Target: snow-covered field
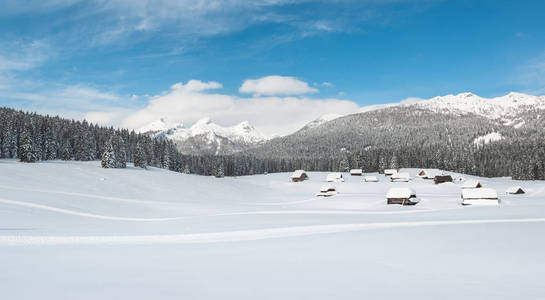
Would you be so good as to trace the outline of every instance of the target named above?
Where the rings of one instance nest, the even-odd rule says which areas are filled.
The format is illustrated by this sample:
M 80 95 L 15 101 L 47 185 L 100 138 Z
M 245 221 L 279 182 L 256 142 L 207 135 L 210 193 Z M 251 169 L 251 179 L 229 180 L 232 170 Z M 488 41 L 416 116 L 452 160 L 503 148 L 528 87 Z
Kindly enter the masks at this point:
M 156 169 L 101 169 L 98 162 L 53 162 L 24 164 L 11 160 L 0 160 L 0 294 L 3 299 L 402 299 L 544 299 L 545 293 L 545 183 L 541 181 L 514 181 L 504 178 L 478 178 L 485 187 L 496 189 L 501 199 L 500 206 L 461 207 L 460 182 L 434 185 L 432 181 L 416 178 L 416 169 L 407 169 L 413 180 L 408 183 L 390 183 L 380 174 L 378 183 L 362 183 L 362 177 L 345 176 L 346 182 L 336 184 L 339 195 L 320 199 L 314 196 L 325 182 L 326 173 L 309 173 L 311 180 L 292 184 L 287 173 L 227 178 L 216 178 L 182 174 Z M 422 200 L 415 206 L 385 205 L 388 187 L 410 186 Z M 523 195 L 506 195 L 504 190 L 513 185 L 520 185 L 527 192 Z

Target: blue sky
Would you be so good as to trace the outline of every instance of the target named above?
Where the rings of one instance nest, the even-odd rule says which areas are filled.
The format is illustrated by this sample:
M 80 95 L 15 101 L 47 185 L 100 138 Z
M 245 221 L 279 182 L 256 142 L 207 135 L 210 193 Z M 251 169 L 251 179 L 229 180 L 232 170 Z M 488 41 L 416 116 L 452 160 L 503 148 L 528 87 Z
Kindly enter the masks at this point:
M 277 115 L 255 126 L 271 134 L 288 132 L 320 114 L 356 112 L 360 106 L 401 101 L 410 97 L 425 98 L 468 91 L 487 97 L 499 96 L 512 91 L 540 95 L 545 93 L 545 1 L 500 1 L 368 0 L 309 1 L 300 0 L 151 1 L 115 0 L 109 1 L 51 0 L 39 1 L 3 0 L 0 22 L 0 105 L 78 118 L 85 117 L 99 123 L 136 128 L 165 113 L 174 122 L 191 123 L 207 115 L 227 126 L 246 118 L 258 124 L 263 114 Z M 254 83 L 254 89 L 240 89 L 247 79 L 275 78 Z M 199 80 L 203 85 L 197 88 L 188 87 L 189 80 Z M 277 130 L 269 123 L 291 123 Z M 280 105 L 284 106 L 280 111 L 270 112 Z

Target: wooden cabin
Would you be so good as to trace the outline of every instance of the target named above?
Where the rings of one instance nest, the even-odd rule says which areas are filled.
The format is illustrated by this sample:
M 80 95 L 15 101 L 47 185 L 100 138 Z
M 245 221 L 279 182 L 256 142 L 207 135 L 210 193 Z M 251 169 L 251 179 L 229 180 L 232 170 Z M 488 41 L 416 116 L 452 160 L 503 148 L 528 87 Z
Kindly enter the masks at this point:
M 477 180 L 476 180 L 470 179 L 472 180 L 467 180 L 462 183 L 461 188 L 464 189 L 481 188 L 482 188 L 482 184 Z
M 471 189 L 462 189 L 462 205 L 498 205 L 499 201 L 498 196 L 496 190 L 488 188 L 475 188 Z
M 336 172 L 334 173 L 329 173 L 326 177 L 326 181 L 329 182 L 344 182 L 344 180 L 343 176 L 340 172 Z
M 416 193 L 413 189 L 409 188 L 391 188 L 387 193 L 386 197 L 387 199 L 387 204 L 413 205 L 417 204 L 420 200 L 416 197 Z
M 330 184 L 326 184 L 321 187 L 320 192 L 316 194 L 316 196 L 320 196 L 327 197 L 333 196 L 337 194 L 336 187 Z
M 350 175 L 353 176 L 362 176 L 363 172 L 363 170 L 361 169 L 351 169 L 350 171 Z
M 291 177 L 290 177 L 292 182 L 301 182 L 309 178 L 308 177 L 308 176 L 304 170 L 297 170 L 292 173 Z
M 513 186 L 509 188 L 506 191 L 507 194 L 525 194 L 525 191 L 519 186 Z
M 418 176 L 424 179 L 434 179 L 436 176 L 441 175 L 441 171 L 440 171 L 436 169 L 422 169 L 422 170 L 418 172 Z
M 377 177 L 378 176 L 364 176 L 363 181 L 366 182 L 377 182 L 379 181 Z
M 451 176 L 449 175 L 438 175 L 434 177 L 434 183 L 437 184 L 445 183 L 449 182 L 453 182 L 453 180 Z
M 395 174 L 399 172 L 395 169 L 385 169 L 384 171 L 384 175 L 387 176 L 393 176 L 391 175 Z
M 391 182 L 407 182 L 410 180 L 410 176 L 409 173 L 403 172 L 399 173 L 392 174 L 390 178 Z

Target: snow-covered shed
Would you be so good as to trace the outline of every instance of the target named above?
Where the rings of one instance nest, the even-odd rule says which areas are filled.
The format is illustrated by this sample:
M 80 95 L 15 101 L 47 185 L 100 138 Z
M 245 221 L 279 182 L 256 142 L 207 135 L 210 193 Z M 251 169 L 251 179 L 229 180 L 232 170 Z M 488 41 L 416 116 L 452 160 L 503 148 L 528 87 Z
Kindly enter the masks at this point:
M 329 182 L 344 182 L 344 179 L 341 173 L 340 172 L 336 172 L 334 173 L 329 173 L 326 177 L 326 181 Z
M 448 182 L 452 182 L 453 180 L 451 176 L 449 175 L 436 175 L 434 178 L 434 182 L 435 184 L 439 184 Z
M 333 196 L 337 194 L 336 188 L 334 185 L 330 184 L 325 184 L 327 185 L 323 185 L 320 189 L 320 192 L 315 196 L 321 196 L 326 197 Z
M 410 176 L 409 173 L 403 172 L 399 172 L 401 173 L 396 173 L 392 175 L 391 176 L 390 178 L 392 182 L 407 182 L 410 180 Z
M 361 169 L 351 169 L 350 171 L 350 175 L 353 176 L 362 176 L 363 172 L 363 170 Z
M 513 187 L 509 187 L 506 191 L 507 194 L 523 194 L 526 192 L 519 186 L 511 186 Z
M 470 179 L 471 180 L 467 180 L 462 183 L 461 188 L 464 189 L 482 188 L 482 185 L 478 180 Z
M 436 169 L 423 169 L 418 172 L 418 176 L 424 179 L 434 179 L 436 175 L 441 175 L 441 171 L 440 171 Z
M 399 172 L 395 169 L 385 169 L 384 171 L 384 175 L 387 176 L 393 176 L 391 175 L 395 174 Z
M 420 200 L 416 197 L 416 193 L 413 189 L 409 188 L 391 188 L 387 193 L 386 197 L 387 199 L 387 204 L 416 205 L 419 201 Z
M 363 181 L 366 182 L 377 182 L 379 181 L 377 177 L 378 176 L 373 176 L 369 175 L 371 176 L 364 176 Z
M 477 188 L 479 189 L 473 188 L 474 189 L 462 189 L 462 205 L 496 205 L 499 203 L 497 194 L 496 190 L 488 188 Z
M 297 170 L 292 173 L 291 177 L 290 177 L 293 182 L 300 182 L 305 180 L 308 179 L 308 176 L 304 170 Z

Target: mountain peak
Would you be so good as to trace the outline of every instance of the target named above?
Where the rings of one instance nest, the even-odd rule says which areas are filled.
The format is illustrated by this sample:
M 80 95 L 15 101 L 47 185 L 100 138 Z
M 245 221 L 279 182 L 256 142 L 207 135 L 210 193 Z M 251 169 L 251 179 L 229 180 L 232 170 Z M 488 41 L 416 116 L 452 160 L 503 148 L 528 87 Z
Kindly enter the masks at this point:
M 191 127 L 186 128 L 181 124 L 168 123 L 164 117 L 141 128 L 139 132 L 150 132 L 157 136 L 162 136 L 175 142 L 188 143 L 203 143 L 211 147 L 217 146 L 218 150 L 221 148 L 224 152 L 227 143 L 234 146 L 237 150 L 248 146 L 262 142 L 268 139 L 267 137 L 257 130 L 247 120 L 230 127 L 221 126 L 213 122 L 209 117 L 198 119 Z M 215 153 L 219 151 L 211 151 Z M 188 142 L 191 137 L 192 139 Z
M 199 126 L 212 124 L 212 122 L 210 118 L 209 117 L 205 117 L 200 119 L 191 127 L 197 127 Z
M 151 132 L 157 132 L 166 130 L 174 128 L 181 128 L 184 126 L 183 123 L 176 123 L 168 122 L 166 118 L 162 117 L 138 129 L 137 131 L 142 133 Z
M 472 113 L 492 119 L 499 119 L 501 118 L 508 119 L 512 116 L 522 113 L 528 108 L 539 109 L 545 109 L 545 98 L 514 92 L 508 94 L 500 97 L 490 98 L 481 97 L 471 93 L 462 93 L 455 95 L 438 96 L 431 99 L 419 102 L 414 105 L 429 109 L 433 111 L 447 113 Z

